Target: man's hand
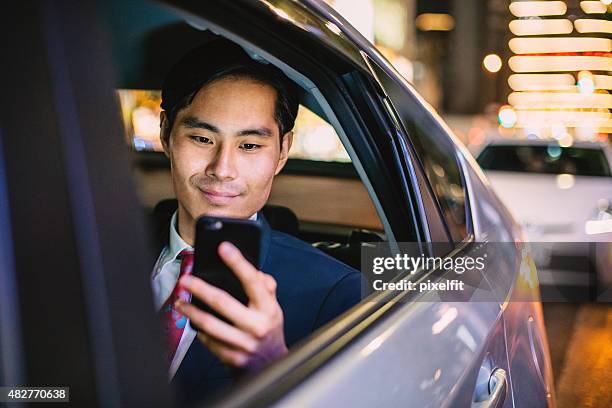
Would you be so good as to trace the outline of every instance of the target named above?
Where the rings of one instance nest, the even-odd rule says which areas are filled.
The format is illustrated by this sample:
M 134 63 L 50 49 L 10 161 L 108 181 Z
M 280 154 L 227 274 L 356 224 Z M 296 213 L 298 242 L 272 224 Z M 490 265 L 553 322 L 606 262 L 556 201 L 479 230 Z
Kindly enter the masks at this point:
M 231 366 L 251 370 L 256 370 L 287 353 L 283 328 L 283 314 L 276 298 L 276 282 L 273 277 L 258 270 L 244 258 L 240 251 L 229 242 L 223 242 L 218 249 L 221 258 L 239 279 L 249 299 L 247 307 L 226 292 L 196 277 L 188 276 L 181 278 L 180 285 L 233 323 L 233 326 L 204 311 L 179 299 L 175 304 L 175 308 L 185 315 L 201 330 L 198 334 L 198 339 L 222 361 Z

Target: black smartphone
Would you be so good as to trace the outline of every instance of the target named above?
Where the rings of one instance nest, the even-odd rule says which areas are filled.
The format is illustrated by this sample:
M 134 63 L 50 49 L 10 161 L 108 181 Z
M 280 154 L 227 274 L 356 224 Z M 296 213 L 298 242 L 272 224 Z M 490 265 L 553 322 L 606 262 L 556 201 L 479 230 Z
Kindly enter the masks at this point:
M 233 272 L 223 261 L 218 254 L 218 246 L 226 240 L 236 246 L 247 260 L 257 268 L 261 270 L 260 256 L 262 233 L 262 226 L 260 222 L 251 220 L 202 216 L 196 222 L 196 235 L 194 253 L 194 265 L 192 274 L 225 291 L 245 305 L 248 304 L 248 298 L 238 278 Z M 215 311 L 195 297 L 192 297 L 192 304 L 201 309 L 229 323 L 229 320 Z

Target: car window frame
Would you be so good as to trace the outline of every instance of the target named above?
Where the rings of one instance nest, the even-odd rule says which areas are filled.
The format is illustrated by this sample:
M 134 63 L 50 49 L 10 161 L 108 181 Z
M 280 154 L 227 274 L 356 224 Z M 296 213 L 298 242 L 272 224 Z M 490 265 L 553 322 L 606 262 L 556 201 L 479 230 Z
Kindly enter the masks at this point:
M 427 229 L 427 242 L 437 244 L 431 248 L 436 251 L 436 255 L 444 255 L 450 252 L 454 246 L 448 226 L 444 218 L 438 201 L 426 176 L 421 162 L 416 151 L 412 145 L 405 129 L 389 97 L 372 70 L 372 77 L 368 78 L 372 84 L 373 93 L 369 96 L 372 103 L 378 102 L 382 112 L 394 126 L 394 130 L 397 134 L 397 148 L 403 159 L 403 165 L 406 169 L 406 175 L 411 177 L 411 182 L 419 191 L 418 197 L 419 209 Z M 363 53 L 365 59 L 369 66 L 368 56 Z M 446 243 L 452 244 L 447 248 Z
M 407 94 L 414 95 L 404 78 L 386 61 L 382 58 L 375 55 L 368 55 L 364 54 L 364 58 L 372 75 L 376 78 L 378 85 L 384 94 L 387 103 L 385 104 L 389 113 L 399 125 L 410 146 L 422 173 L 425 175 L 424 163 L 423 159 L 414 147 L 413 137 L 403 123 L 393 101 L 376 72 L 374 65 L 394 83 L 399 88 Z M 445 128 L 438 121 L 437 117 L 429 113 L 431 123 L 439 125 L 430 130 L 437 132 L 444 138 L 448 139 L 449 144 L 454 147 L 452 155 L 460 177 L 464 196 L 464 201 L 465 233 L 461 242 L 470 240 L 470 236 L 474 234 L 472 222 L 468 183 L 462 161 L 458 149 L 455 144 L 450 138 Z M 424 177 L 432 197 L 437 204 L 438 211 L 452 240 L 455 241 L 452 237 L 448 220 L 443 215 L 442 206 L 438 197 L 435 193 L 428 177 Z

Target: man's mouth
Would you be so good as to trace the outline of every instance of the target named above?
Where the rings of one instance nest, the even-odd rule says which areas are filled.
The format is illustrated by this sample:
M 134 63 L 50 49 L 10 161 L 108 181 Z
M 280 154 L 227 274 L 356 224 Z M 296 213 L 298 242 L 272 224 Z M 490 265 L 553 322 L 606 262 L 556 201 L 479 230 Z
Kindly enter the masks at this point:
M 208 189 L 200 189 L 204 196 L 211 204 L 216 205 L 225 205 L 231 202 L 235 198 L 239 196 L 240 194 L 232 192 L 228 192 L 216 190 Z

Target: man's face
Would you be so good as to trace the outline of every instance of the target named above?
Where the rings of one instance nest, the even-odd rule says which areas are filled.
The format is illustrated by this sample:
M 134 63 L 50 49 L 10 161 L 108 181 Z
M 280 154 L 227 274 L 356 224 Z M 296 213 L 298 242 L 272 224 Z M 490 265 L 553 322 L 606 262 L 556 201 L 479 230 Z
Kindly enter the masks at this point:
M 169 137 L 164 144 L 165 153 L 170 158 L 173 186 L 179 205 L 179 227 L 181 235 L 191 242 L 194 219 L 202 215 L 248 218 L 263 207 L 268 198 L 274 177 L 284 167 L 292 139 L 290 132 L 285 135 L 281 146 L 278 123 L 274 119 L 276 92 L 272 87 L 247 79 L 223 78 L 207 85 L 197 92 L 192 103 L 178 113 Z M 162 132 L 167 131 L 167 121 L 162 117 Z

